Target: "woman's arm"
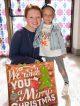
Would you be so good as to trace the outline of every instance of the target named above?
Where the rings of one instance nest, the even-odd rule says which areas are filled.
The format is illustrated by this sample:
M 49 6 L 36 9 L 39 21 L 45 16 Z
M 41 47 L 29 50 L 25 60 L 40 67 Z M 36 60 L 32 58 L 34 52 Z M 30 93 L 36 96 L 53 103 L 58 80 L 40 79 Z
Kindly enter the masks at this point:
M 22 41 L 22 37 L 24 36 L 22 36 L 20 31 L 17 31 L 13 36 L 11 42 L 10 48 L 9 57 L 11 60 L 12 65 L 13 64 L 26 63 L 31 63 L 35 62 L 35 58 L 30 57 L 28 56 L 24 56 L 20 55 L 20 49 Z

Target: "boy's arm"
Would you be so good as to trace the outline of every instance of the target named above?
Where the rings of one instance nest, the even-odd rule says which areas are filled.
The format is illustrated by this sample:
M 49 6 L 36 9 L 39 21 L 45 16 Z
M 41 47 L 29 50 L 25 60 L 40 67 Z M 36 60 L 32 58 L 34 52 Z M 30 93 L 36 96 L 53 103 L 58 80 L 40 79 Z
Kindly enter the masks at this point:
M 67 54 L 66 49 L 63 37 L 59 26 L 58 27 L 58 35 L 57 33 L 58 37 L 60 46 L 63 54 L 66 54 L 66 52 Z

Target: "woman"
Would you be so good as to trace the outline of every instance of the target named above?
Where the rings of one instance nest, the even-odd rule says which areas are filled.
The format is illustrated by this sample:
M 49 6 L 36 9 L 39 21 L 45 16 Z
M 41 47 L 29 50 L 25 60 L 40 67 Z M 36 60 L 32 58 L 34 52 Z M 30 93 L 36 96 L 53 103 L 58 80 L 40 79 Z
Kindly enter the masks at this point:
M 39 7 L 35 5 L 28 5 L 25 9 L 25 16 L 27 23 L 27 25 L 13 34 L 15 35 L 12 37 L 10 48 L 10 51 L 9 56 L 11 60 L 11 64 L 21 64 L 28 63 L 26 64 L 32 63 L 38 60 L 41 61 L 42 61 L 40 56 L 39 55 L 39 48 L 35 48 L 34 50 L 33 45 L 33 43 L 36 29 L 37 29 L 41 22 L 41 11 Z

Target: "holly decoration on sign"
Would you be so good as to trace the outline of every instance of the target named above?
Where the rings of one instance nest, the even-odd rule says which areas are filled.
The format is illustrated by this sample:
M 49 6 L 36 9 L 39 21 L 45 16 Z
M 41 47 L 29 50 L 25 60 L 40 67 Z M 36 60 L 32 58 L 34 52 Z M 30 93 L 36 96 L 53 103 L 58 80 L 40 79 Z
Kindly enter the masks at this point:
M 46 65 L 42 65 L 41 70 L 41 76 L 40 80 L 41 84 L 40 83 L 39 90 L 41 90 L 47 88 L 51 88 L 51 84 L 52 86 L 51 81 L 48 71 L 48 69 L 44 66 Z
M 38 78 L 36 77 L 34 77 L 32 81 L 31 86 L 36 89 L 39 87 Z
M 18 96 L 18 94 L 13 91 L 11 95 L 10 96 L 10 100 L 13 101 L 17 100 Z
M 14 103 L 10 106 L 17 106 L 17 103 Z

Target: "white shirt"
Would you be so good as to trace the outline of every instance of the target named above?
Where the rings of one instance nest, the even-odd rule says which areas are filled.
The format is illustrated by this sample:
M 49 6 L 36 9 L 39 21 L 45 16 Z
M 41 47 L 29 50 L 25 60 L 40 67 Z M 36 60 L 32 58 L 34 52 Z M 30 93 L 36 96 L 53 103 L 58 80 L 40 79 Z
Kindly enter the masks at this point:
M 40 49 L 40 56 L 42 56 L 53 57 L 62 55 L 61 49 L 54 50 L 50 50 L 50 37 L 51 33 L 50 35 L 51 29 L 51 25 L 48 25 L 44 24 L 43 26 L 41 38 Z

